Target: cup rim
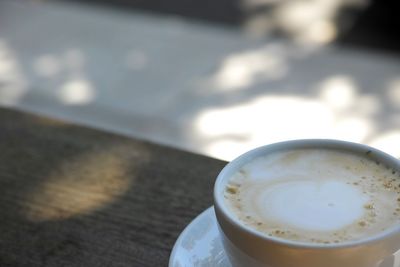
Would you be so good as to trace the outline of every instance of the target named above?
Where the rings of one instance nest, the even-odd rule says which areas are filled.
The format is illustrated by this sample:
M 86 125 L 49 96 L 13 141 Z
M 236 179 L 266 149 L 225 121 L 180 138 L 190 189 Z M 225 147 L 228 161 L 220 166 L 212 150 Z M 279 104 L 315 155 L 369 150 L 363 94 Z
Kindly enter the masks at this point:
M 400 224 L 397 224 L 377 234 L 357 240 L 340 242 L 341 243 L 320 244 L 289 240 L 266 235 L 241 223 L 228 209 L 224 203 L 224 196 L 220 193 L 225 185 L 223 181 L 225 177 L 231 169 L 242 165 L 249 159 L 269 153 L 266 151 L 281 151 L 285 148 L 297 149 L 306 148 L 329 148 L 349 151 L 362 154 L 373 155 L 373 159 L 378 159 L 397 170 L 400 171 L 400 160 L 380 150 L 367 145 L 358 143 L 333 139 L 297 139 L 274 143 L 255 148 L 237 157 L 228 163 L 220 172 L 215 182 L 213 194 L 215 207 L 232 225 L 249 234 L 266 241 L 295 248 L 326 249 L 336 249 L 359 246 L 368 244 L 382 240 L 400 232 Z

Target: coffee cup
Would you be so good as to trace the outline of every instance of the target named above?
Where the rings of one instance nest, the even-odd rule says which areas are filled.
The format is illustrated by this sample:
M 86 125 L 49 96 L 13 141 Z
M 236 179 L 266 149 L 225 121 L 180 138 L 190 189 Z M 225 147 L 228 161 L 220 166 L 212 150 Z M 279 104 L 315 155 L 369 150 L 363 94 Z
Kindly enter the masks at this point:
M 336 140 L 318 139 L 307 139 L 282 142 L 260 147 L 243 154 L 226 165 L 217 178 L 214 188 L 214 207 L 224 249 L 233 267 L 380 267 L 383 262 L 400 250 L 400 164 L 399 160 L 377 149 L 361 144 Z

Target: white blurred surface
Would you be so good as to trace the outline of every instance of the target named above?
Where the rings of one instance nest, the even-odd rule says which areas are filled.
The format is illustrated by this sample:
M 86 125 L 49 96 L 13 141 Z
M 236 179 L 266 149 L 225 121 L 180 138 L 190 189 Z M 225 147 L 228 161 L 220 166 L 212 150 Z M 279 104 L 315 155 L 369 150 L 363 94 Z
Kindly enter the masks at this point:
M 67 3 L 0 1 L 0 104 L 141 138 L 228 160 L 253 147 L 287 139 L 308 138 L 335 138 L 371 144 L 399 157 L 400 151 L 400 57 L 367 51 L 326 46 L 295 44 L 272 38 L 254 38 L 240 31 L 220 26 L 184 21 L 176 17 L 151 15 L 137 12 L 126 12 Z

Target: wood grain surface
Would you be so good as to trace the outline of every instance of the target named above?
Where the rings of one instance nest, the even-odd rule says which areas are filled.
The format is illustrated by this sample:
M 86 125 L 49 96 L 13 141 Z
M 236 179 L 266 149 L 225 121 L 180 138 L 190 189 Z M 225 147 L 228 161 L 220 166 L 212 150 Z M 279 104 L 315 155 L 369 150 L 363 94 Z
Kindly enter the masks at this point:
M 226 162 L 166 147 L 45 118 L 7 109 L 0 109 L 0 266 L 122 266 L 167 266 L 170 252 L 178 235 L 195 216 L 212 204 L 212 189 L 215 178 Z

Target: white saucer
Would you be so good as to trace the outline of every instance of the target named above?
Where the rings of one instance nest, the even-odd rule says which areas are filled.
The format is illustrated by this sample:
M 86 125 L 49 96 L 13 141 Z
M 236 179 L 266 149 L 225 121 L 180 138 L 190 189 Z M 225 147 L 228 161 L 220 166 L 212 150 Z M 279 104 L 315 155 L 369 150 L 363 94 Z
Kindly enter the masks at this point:
M 214 266 L 223 267 L 232 267 L 226 256 L 221 243 L 217 226 L 217 223 L 213 207 L 210 207 L 198 216 L 186 227 L 177 240 L 170 256 L 169 267 L 210 267 Z
M 222 246 L 217 226 L 217 223 L 213 206 L 212 206 L 199 215 L 186 227 L 177 240 L 172 251 L 170 256 L 169 267 L 232 267 L 227 258 Z M 400 250 L 394 255 L 389 257 L 379 264 L 379 267 L 400 267 Z

